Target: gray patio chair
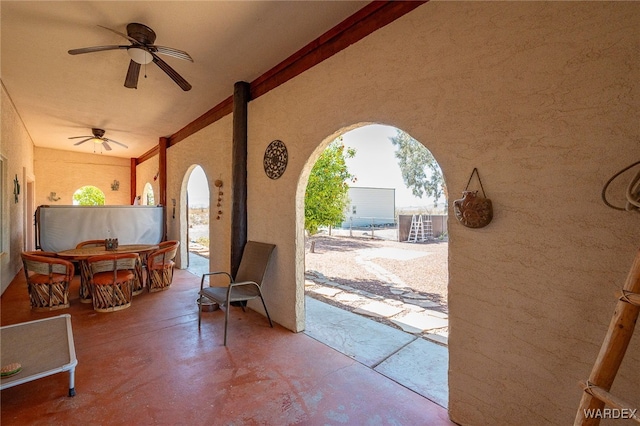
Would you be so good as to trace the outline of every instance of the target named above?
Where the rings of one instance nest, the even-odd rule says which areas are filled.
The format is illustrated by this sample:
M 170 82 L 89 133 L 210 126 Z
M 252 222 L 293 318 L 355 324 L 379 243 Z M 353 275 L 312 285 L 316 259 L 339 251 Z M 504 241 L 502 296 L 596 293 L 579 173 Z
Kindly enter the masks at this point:
M 220 271 L 203 274 L 199 293 L 198 304 L 199 312 L 198 325 L 200 329 L 201 322 L 203 297 L 219 304 L 225 311 L 224 345 L 226 346 L 227 336 L 227 329 L 230 304 L 234 302 L 240 302 L 244 312 L 244 304 L 249 300 L 260 298 L 271 327 L 273 327 L 261 290 L 262 283 L 268 263 L 275 246 L 271 244 L 249 241 L 245 245 L 239 267 L 235 277 L 232 277 L 230 273 Z M 204 287 L 205 276 L 224 275 L 229 279 L 229 285 L 225 287 Z

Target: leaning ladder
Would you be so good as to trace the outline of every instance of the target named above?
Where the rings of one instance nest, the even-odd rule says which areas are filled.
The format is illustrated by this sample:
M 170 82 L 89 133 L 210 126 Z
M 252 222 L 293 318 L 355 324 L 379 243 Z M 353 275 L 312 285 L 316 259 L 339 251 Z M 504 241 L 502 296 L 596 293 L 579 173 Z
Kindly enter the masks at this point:
M 428 239 L 433 238 L 433 232 L 432 219 L 430 215 L 428 215 L 424 221 L 423 219 L 424 227 L 424 238 Z
M 640 424 L 640 410 L 631 407 L 631 405 L 609 392 L 631 339 L 640 311 L 640 251 L 638 251 L 623 288 L 617 295 L 618 301 L 605 338 L 588 380 L 580 382 L 584 392 L 573 426 L 598 426 L 601 417 L 593 414 L 601 411 L 605 404 L 615 409 L 622 410 L 629 415 L 631 419 Z
M 419 241 L 423 242 L 425 240 L 424 231 L 424 225 L 422 215 L 416 216 L 417 215 L 412 215 L 411 225 L 407 242 L 415 242 Z

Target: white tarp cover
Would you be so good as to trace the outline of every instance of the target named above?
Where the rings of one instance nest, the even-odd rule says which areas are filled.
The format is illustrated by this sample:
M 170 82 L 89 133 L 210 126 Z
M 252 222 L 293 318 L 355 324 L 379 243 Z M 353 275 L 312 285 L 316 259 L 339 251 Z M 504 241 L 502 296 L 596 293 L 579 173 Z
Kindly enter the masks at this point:
M 40 206 L 39 211 L 39 242 L 42 250 L 56 252 L 75 248 L 81 241 L 117 238 L 119 244 L 157 244 L 162 240 L 163 230 L 163 208 L 151 206 Z

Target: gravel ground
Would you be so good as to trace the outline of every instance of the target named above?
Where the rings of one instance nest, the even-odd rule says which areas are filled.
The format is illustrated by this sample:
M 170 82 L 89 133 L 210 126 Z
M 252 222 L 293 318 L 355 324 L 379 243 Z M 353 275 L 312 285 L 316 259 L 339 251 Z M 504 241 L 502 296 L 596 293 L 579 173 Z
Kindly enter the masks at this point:
M 305 258 L 306 266 L 306 275 L 312 279 L 318 277 L 387 299 L 402 301 L 403 292 L 412 291 L 419 298 L 438 303 L 439 307 L 430 308 L 447 314 L 448 256 L 448 242 L 438 240 L 421 243 L 397 242 L 395 230 L 375 231 L 376 238 L 372 239 L 370 233 L 354 232 L 352 238 L 345 230 L 333 230 L 334 235 L 317 235 L 307 241 Z M 189 250 L 208 258 L 208 248 L 193 242 L 200 236 L 208 236 L 208 225 L 194 225 L 189 232 L 192 241 Z M 307 292 L 310 296 L 344 309 L 354 309 L 327 296 L 320 297 L 312 292 Z M 315 253 L 310 252 L 311 241 L 315 241 Z
M 410 290 L 422 297 L 437 303 L 441 306 L 435 309 L 447 314 L 448 254 L 448 241 L 433 241 L 421 243 L 400 242 L 380 239 L 354 238 L 339 236 L 315 236 L 308 241 L 305 260 L 307 276 L 323 276 L 332 281 L 363 291 L 381 296 L 385 298 L 401 301 L 400 290 Z M 314 252 L 311 252 L 311 241 L 315 241 Z M 331 303 L 326 297 L 322 300 Z

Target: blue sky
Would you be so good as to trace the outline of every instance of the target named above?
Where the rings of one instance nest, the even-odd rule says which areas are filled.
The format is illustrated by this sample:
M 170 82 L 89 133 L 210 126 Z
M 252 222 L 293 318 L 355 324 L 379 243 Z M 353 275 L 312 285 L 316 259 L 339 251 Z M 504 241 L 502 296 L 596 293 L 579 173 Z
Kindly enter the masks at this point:
M 396 134 L 396 128 L 382 125 L 368 125 L 343 134 L 343 141 L 345 146 L 357 149 L 355 157 L 347 160 L 349 171 L 357 177 L 357 182 L 349 184 L 353 186 L 362 187 L 395 188 L 396 208 L 417 207 L 433 208 L 433 199 L 422 199 L 414 197 L 410 190 L 405 186 L 397 160 L 394 155 L 395 149 L 389 139 Z M 209 195 L 205 176 L 201 167 L 196 167 L 190 177 L 188 185 L 189 197 L 190 206 L 207 206 L 209 201 Z
M 209 206 L 209 191 L 205 174 L 203 170 L 199 165 L 192 172 L 189 178 L 188 184 L 189 204 L 192 207 Z

